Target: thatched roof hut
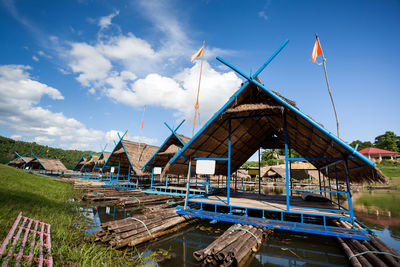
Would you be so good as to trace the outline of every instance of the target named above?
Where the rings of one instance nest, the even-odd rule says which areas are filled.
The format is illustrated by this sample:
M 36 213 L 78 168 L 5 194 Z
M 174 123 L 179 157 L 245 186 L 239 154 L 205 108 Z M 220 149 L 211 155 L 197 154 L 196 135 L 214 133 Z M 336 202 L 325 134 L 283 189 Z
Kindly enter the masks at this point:
M 26 164 L 26 166 L 33 170 L 39 170 L 54 171 L 58 171 L 62 172 L 67 171 L 67 169 L 61 161 L 57 159 L 41 158 L 37 157 Z
M 86 162 L 87 160 L 88 159 L 82 156 L 77 163 L 73 169 L 73 171 L 80 171 Z
M 160 147 L 145 164 L 142 169 L 147 172 L 151 172 L 154 167 L 160 167 L 165 168 L 170 160 L 190 139 L 190 138 L 180 134 L 173 132 L 164 142 Z M 174 167 L 168 169 L 168 174 L 183 175 L 187 174 L 187 166 L 182 166 L 174 165 Z
M 318 171 L 316 170 L 312 170 L 316 168 L 310 163 L 306 162 L 300 162 L 296 163 L 292 163 L 291 166 L 291 178 L 295 179 L 296 180 L 304 180 L 309 178 L 310 175 L 313 179 L 318 179 Z M 286 178 L 286 173 L 285 164 L 279 164 L 281 165 L 263 167 L 261 171 L 261 177 L 266 178 Z
M 374 163 L 348 145 L 343 141 L 325 129 L 310 117 L 303 113 L 291 102 L 274 92 L 268 89 L 257 79 L 249 79 L 229 100 L 171 160 L 171 164 L 188 165 L 189 158 L 226 158 L 228 154 L 228 148 L 229 132 L 231 136 L 231 173 L 237 169 L 260 148 L 271 149 L 284 148 L 285 138 L 285 133 L 284 129 L 286 120 L 288 145 L 308 160 L 312 165 L 324 173 L 327 167 L 331 178 L 335 178 L 335 173 L 333 163 L 341 162 L 336 167 L 339 180 L 345 180 L 346 175 L 344 161 L 348 162 L 349 177 L 351 182 L 386 182 L 384 175 L 376 168 Z M 228 165 L 226 161 L 218 160 L 216 166 L 216 174 L 227 175 Z
M 99 158 L 100 157 L 92 154 L 91 154 L 87 160 L 84 164 L 81 170 L 84 171 L 89 172 L 93 171 L 93 169 L 96 163 Z
M 148 145 L 149 144 L 135 142 L 122 139 L 116 146 L 106 162 L 104 166 L 103 172 L 109 171 L 110 167 L 120 167 L 119 174 L 128 174 L 129 170 L 136 175 L 141 176 L 145 174 L 141 169 L 144 165 L 153 155 L 158 149 L 158 146 Z
M 93 169 L 93 171 L 97 171 L 101 169 L 103 169 L 103 167 L 105 163 L 108 159 L 111 154 L 111 152 L 102 152 Z
M 10 161 L 8 164 L 10 166 L 12 166 L 18 168 L 23 168 L 25 164 L 26 164 L 32 160 L 34 159 L 31 157 L 20 156 L 20 157 L 15 158 L 15 159 Z

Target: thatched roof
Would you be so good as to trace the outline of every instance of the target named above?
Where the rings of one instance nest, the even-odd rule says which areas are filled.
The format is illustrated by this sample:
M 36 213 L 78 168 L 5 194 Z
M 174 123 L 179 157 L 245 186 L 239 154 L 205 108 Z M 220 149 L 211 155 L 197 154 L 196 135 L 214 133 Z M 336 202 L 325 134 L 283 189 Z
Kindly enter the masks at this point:
M 91 172 L 96 164 L 96 163 L 99 158 L 99 156 L 93 155 L 91 154 L 90 156 L 84 164 L 82 168 L 83 171 L 87 171 Z
M 284 120 L 286 115 L 288 138 L 288 142 L 291 147 L 305 158 L 323 158 L 327 160 L 309 160 L 312 165 L 324 173 L 327 165 L 344 160 L 336 166 L 339 180 L 345 180 L 345 174 L 344 159 L 348 159 L 348 165 L 350 172 L 350 181 L 355 182 L 385 182 L 386 180 L 383 174 L 376 168 L 374 163 L 356 151 L 343 141 L 329 132 L 311 118 L 303 113 L 290 102 L 277 94 L 266 88 L 260 83 L 254 80 L 250 80 L 243 85 L 229 100 L 177 154 L 170 161 L 171 165 L 182 164 L 188 165 L 189 157 L 208 158 L 226 158 L 228 154 L 229 121 L 231 121 L 231 173 L 237 169 L 252 155 L 260 148 L 283 148 L 285 139 L 284 132 Z M 227 161 L 217 161 L 216 174 L 227 175 Z M 329 166 L 329 176 L 334 178 L 334 167 Z
M 29 162 L 33 159 L 32 157 L 28 157 L 22 156 L 23 157 L 18 157 L 15 159 L 9 162 L 8 165 L 20 168 L 21 167 L 25 164 Z
M 36 158 L 26 164 L 26 166 L 32 168 L 33 170 L 44 169 L 47 171 L 67 171 L 67 169 L 61 161 L 57 159 L 41 158 Z
M 87 158 L 83 157 L 81 157 L 79 161 L 77 163 L 73 169 L 73 171 L 80 171 L 86 162 L 87 160 Z
M 272 166 L 261 176 L 264 178 L 286 178 L 286 170 L 284 167 Z M 299 180 L 304 180 L 309 178 L 309 174 L 307 170 L 301 169 L 291 169 L 290 175 L 292 179 Z
M 147 172 L 151 172 L 153 167 L 166 167 L 169 161 L 191 138 L 186 137 L 175 132 L 168 137 L 160 147 L 145 164 L 145 165 L 141 168 Z M 181 175 L 187 174 L 187 167 L 183 165 L 184 166 L 174 166 L 174 168 L 168 168 L 168 174 L 176 174 L 174 175 L 183 174 Z M 194 167 L 193 170 L 194 172 Z
M 133 171 L 135 174 L 140 176 L 146 174 L 141 169 L 144 165 L 153 155 L 159 148 L 156 146 L 125 140 L 121 140 L 116 146 L 106 162 L 104 167 L 116 167 L 120 166 L 120 174 L 128 174 L 129 166 L 133 167 Z
M 97 169 L 103 168 L 103 166 L 108 159 L 111 154 L 111 152 L 102 152 L 102 153 L 96 163 L 94 167 L 94 170 Z

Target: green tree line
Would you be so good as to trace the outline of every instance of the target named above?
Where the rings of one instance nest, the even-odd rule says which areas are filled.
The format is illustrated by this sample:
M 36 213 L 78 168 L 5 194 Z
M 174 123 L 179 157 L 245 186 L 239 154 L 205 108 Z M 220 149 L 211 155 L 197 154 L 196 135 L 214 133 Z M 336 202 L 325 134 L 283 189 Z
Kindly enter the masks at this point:
M 38 144 L 34 142 L 17 141 L 6 137 L 0 136 L 0 163 L 6 164 L 11 160 L 17 157 L 16 152 L 21 155 L 26 154 L 26 156 L 31 156 L 31 151 L 37 156 L 45 158 L 59 159 L 68 169 L 73 169 L 78 161 L 82 156 L 87 157 L 90 155 L 91 151 L 69 150 L 64 150 L 59 148 L 55 148 Z

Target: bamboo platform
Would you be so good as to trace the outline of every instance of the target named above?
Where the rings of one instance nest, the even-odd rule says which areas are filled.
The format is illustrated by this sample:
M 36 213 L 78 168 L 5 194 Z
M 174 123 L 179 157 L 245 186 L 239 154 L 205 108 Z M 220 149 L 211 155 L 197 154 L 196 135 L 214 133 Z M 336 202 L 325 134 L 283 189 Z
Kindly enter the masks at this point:
M 260 195 L 252 193 L 231 193 L 230 200 L 230 206 L 241 207 L 270 210 L 275 211 L 287 211 L 286 200 L 286 195 Z M 328 215 L 337 216 L 339 212 L 339 215 L 346 217 L 350 215 L 339 210 L 337 212 L 329 211 L 315 210 L 311 210 L 308 208 L 327 209 L 337 210 L 337 206 L 334 205 L 328 202 L 304 201 L 301 197 L 297 196 L 291 196 L 290 198 L 291 212 L 312 213 L 318 215 Z M 218 204 L 222 204 L 227 203 L 227 197 L 218 195 L 212 195 L 205 198 L 189 198 L 189 201 L 207 203 Z

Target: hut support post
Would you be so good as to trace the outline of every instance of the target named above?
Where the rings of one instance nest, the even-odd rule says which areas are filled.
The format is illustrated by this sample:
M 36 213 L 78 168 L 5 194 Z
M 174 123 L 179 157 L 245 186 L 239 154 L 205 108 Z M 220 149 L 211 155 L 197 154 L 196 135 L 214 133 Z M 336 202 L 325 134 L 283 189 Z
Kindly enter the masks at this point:
M 354 222 L 355 224 L 354 217 L 352 202 L 352 199 L 349 180 L 348 162 L 347 157 L 345 160 L 345 167 L 346 183 L 347 187 L 348 201 L 350 216 L 352 221 L 352 225 L 354 229 Z
M 168 188 L 168 173 L 166 176 L 166 188 Z
M 152 168 L 151 179 L 151 188 L 153 188 L 153 184 L 154 172 L 154 167 Z
M 329 190 L 331 192 L 329 192 L 331 203 L 332 201 L 332 194 L 331 190 L 332 191 L 330 178 L 329 175 L 329 169 L 327 166 L 326 170 L 328 182 Z
M 290 189 L 289 184 L 290 176 L 289 167 L 289 163 L 288 158 L 289 160 L 288 149 L 288 141 L 287 126 L 286 111 L 285 109 L 284 118 L 284 130 L 285 148 L 285 161 L 286 179 L 286 201 L 287 211 L 290 211 Z
M 292 190 L 293 186 L 293 180 L 290 175 L 290 187 Z M 289 161 L 289 173 L 291 173 L 292 161 Z M 291 147 L 289 147 L 289 156 L 291 156 Z M 290 191 L 290 196 L 293 196 L 293 191 Z
M 339 186 L 338 182 L 337 169 L 336 164 L 333 166 L 335 167 L 335 171 L 336 185 L 336 191 L 339 191 Z M 337 198 L 338 206 L 339 210 L 341 206 L 340 203 L 340 195 L 341 194 L 337 193 Z
M 318 171 L 318 177 L 319 181 L 320 195 L 322 195 L 322 190 L 321 177 L 321 173 L 319 168 Z
M 228 124 L 228 132 L 229 130 L 228 137 L 228 156 L 227 179 L 227 205 L 230 205 L 230 184 L 231 166 L 231 119 L 229 119 Z
M 120 170 L 120 160 L 119 162 L 118 169 L 117 180 L 117 184 L 119 184 L 119 180 Z
M 258 174 L 259 182 L 259 196 L 261 193 L 261 164 L 260 166 L 261 162 L 261 148 L 259 148 L 258 153 L 258 166 L 259 176 Z

